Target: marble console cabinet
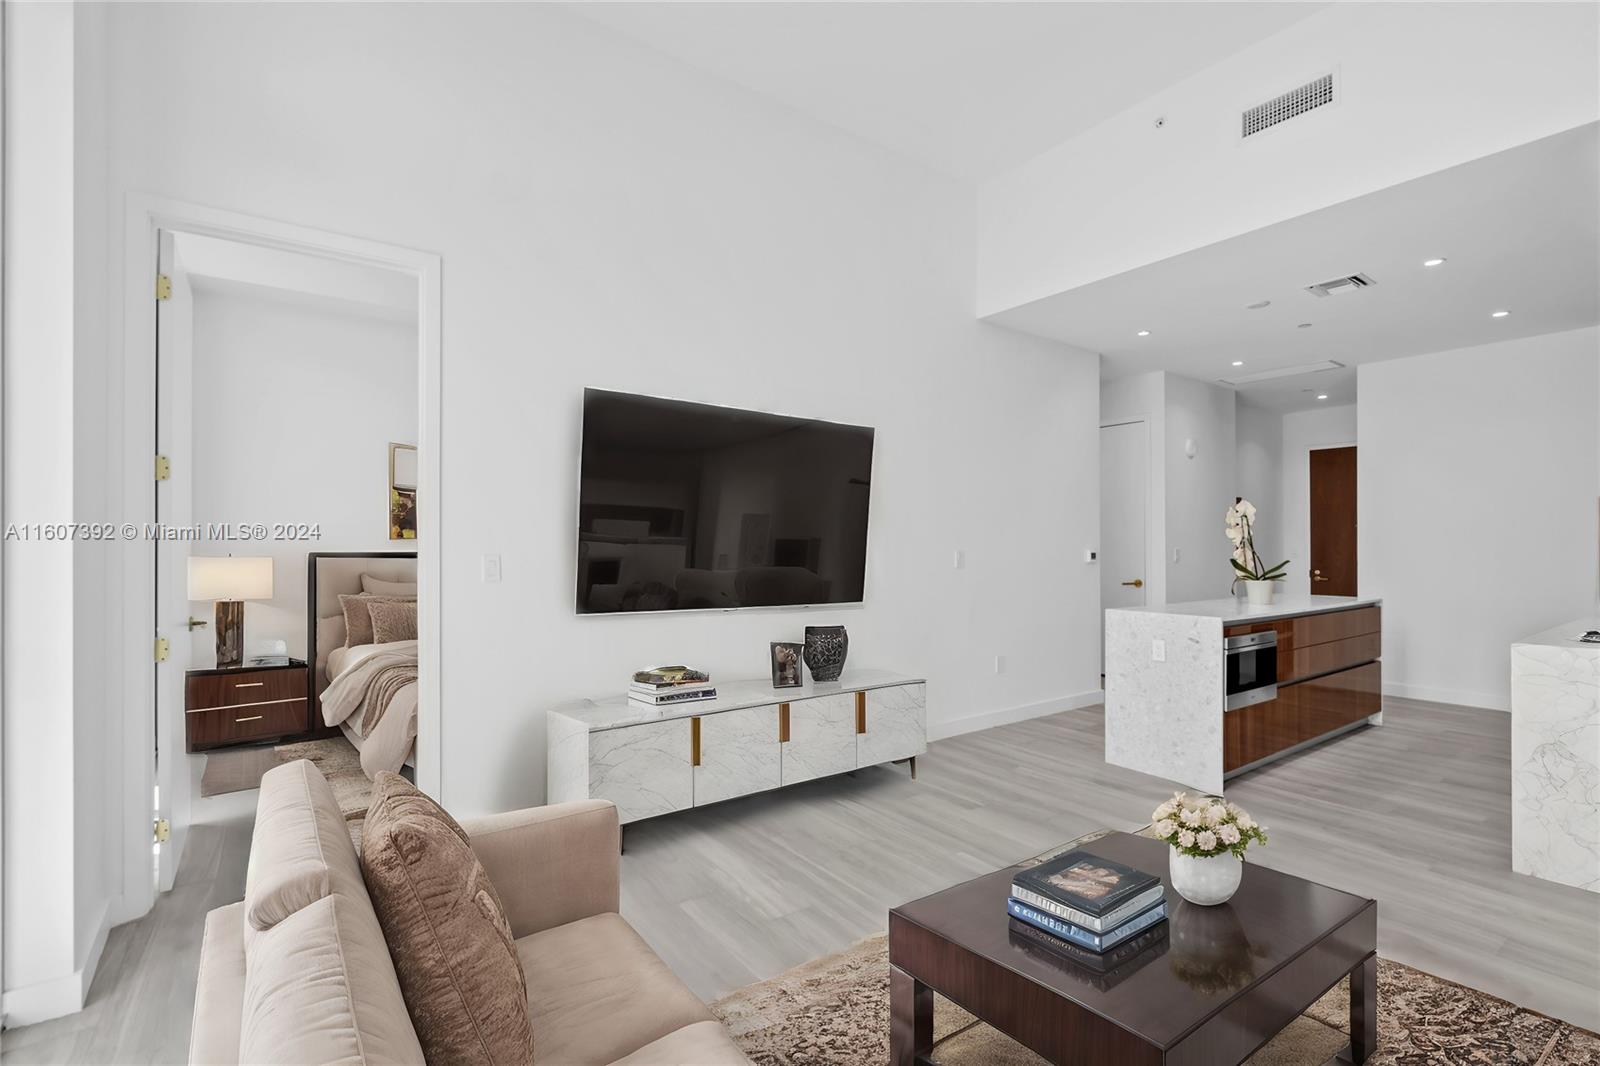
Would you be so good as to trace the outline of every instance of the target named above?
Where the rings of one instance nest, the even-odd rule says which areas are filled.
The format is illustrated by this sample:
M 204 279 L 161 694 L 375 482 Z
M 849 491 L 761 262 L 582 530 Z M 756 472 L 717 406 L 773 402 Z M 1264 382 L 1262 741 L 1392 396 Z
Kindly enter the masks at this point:
M 1513 871 L 1600 893 L 1600 645 L 1582 644 L 1573 638 L 1600 625 L 1599 617 L 1577 620 L 1514 643 L 1510 650 L 1512 713 L 1511 731 L 1512 865 Z
M 1283 596 L 1274 605 L 1254 606 L 1236 598 L 1105 611 L 1105 758 L 1108 763 L 1144 772 L 1213 794 L 1222 794 L 1225 779 L 1364 724 L 1381 724 L 1381 601 L 1369 597 Z M 1267 630 L 1277 632 L 1277 698 L 1228 711 L 1225 637 Z
M 838 683 L 810 683 L 799 689 L 775 690 L 765 681 L 718 683 L 719 698 L 682 707 L 650 708 L 630 702 L 625 695 L 576 702 L 551 709 L 547 716 L 548 799 L 551 803 L 599 797 L 616 803 L 622 824 L 886 762 L 912 759 L 926 751 L 925 681 L 880 671 L 848 671 Z

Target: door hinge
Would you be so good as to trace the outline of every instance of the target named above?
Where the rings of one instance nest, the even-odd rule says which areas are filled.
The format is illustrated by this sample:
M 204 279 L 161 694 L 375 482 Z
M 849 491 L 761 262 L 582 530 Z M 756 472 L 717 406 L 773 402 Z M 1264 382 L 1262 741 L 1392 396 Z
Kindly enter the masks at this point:
M 160 301 L 170 300 L 172 293 L 172 283 L 170 277 L 164 274 L 158 274 L 156 280 L 155 291 L 156 299 Z
M 169 820 L 163 819 L 154 819 L 153 834 L 154 842 L 160 844 L 168 841 L 171 834 L 171 828 Z
M 161 455 L 156 455 L 154 463 L 154 474 L 155 480 L 161 481 L 170 479 L 171 467 L 168 457 Z
M 170 645 L 167 638 L 157 637 L 154 643 L 153 660 L 158 663 L 167 661 L 170 649 Z

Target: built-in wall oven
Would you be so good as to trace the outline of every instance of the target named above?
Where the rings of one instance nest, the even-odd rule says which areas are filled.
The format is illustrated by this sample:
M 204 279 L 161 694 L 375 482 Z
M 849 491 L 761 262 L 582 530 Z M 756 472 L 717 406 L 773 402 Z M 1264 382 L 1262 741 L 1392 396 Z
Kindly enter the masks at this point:
M 1225 641 L 1227 711 L 1276 699 L 1278 641 L 1276 631 L 1269 631 L 1228 636 Z

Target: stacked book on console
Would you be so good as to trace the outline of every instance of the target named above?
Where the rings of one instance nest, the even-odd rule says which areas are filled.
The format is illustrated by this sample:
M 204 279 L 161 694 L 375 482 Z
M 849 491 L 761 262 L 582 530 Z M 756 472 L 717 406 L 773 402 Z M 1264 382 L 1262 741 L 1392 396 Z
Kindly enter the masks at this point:
M 1082 951 L 1105 953 L 1151 929 L 1167 917 L 1162 884 L 1160 878 L 1080 849 L 1015 873 L 1006 907 L 1013 920 L 1032 930 L 1042 931 L 1069 951 L 1062 952 L 1072 958 Z
M 715 699 L 718 691 L 710 682 L 709 674 L 682 666 L 654 667 L 633 674 L 629 690 L 630 701 L 653 707 L 664 707 Z

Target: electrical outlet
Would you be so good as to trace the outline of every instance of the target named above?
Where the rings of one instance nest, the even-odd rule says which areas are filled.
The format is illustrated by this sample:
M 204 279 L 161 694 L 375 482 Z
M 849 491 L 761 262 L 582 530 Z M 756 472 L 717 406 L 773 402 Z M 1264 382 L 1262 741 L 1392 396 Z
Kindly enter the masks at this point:
M 501 581 L 501 557 L 497 554 L 487 554 L 482 557 L 482 580 L 486 583 L 497 583 Z
M 1172 562 L 1175 564 L 1181 562 L 1181 548 L 1172 548 Z
M 960 549 L 956 549 L 953 554 L 953 568 L 957 570 L 964 569 L 965 561 L 965 556 L 964 551 Z
M 1166 657 L 1165 642 L 1163 639 L 1152 639 L 1152 661 L 1157 662 L 1165 662 Z

